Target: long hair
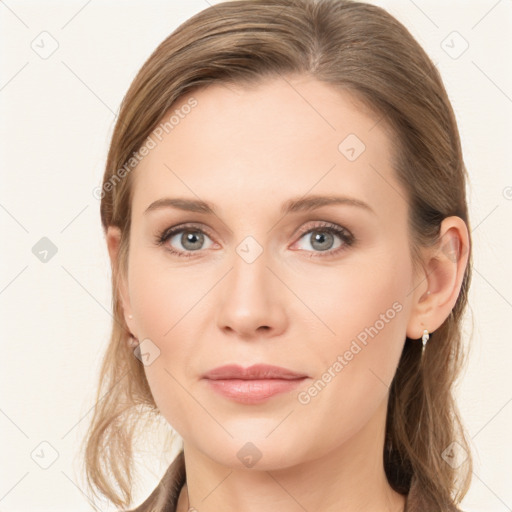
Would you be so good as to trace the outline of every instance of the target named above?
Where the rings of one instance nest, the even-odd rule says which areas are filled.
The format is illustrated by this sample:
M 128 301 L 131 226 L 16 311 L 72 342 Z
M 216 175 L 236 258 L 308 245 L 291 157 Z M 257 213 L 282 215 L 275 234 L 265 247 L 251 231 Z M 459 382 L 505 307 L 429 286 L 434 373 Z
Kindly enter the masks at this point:
M 459 216 L 469 225 L 466 197 L 466 172 L 455 116 L 437 68 L 406 28 L 383 9 L 369 4 L 347 0 L 240 0 L 214 4 L 184 22 L 156 48 L 137 74 L 123 100 L 111 140 L 102 186 L 100 212 L 103 229 L 114 225 L 122 230 L 118 261 L 113 262 L 112 283 L 113 318 L 111 335 L 101 366 L 94 414 L 83 445 L 87 484 L 94 495 L 104 495 L 117 506 L 131 504 L 134 463 L 134 437 L 146 420 L 160 417 L 141 364 L 126 347 L 129 330 L 123 318 L 117 279 L 126 272 L 131 220 L 132 181 L 137 152 L 179 98 L 211 84 L 256 84 L 273 77 L 308 76 L 353 95 L 372 110 L 393 135 L 393 170 L 407 194 L 411 257 L 415 267 L 421 264 L 420 249 L 439 243 L 440 222 L 447 216 Z M 432 510 L 442 510 L 460 502 L 469 489 L 472 471 L 471 451 L 452 391 L 464 362 L 462 321 L 467 302 L 472 263 L 471 246 L 459 296 L 448 318 L 433 334 L 422 360 L 421 343 L 407 339 L 390 390 L 383 456 L 388 483 L 398 492 L 407 494 L 414 476 Z M 466 458 L 462 465 L 450 462 L 454 445 Z

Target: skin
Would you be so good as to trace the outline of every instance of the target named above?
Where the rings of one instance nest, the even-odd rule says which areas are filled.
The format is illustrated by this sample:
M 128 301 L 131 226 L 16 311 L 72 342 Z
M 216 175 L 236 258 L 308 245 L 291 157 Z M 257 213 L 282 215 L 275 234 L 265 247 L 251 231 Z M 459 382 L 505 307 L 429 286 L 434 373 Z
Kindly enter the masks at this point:
M 406 196 L 391 168 L 392 135 L 380 121 L 348 95 L 308 77 L 270 79 L 255 87 L 212 86 L 193 93 L 198 105 L 154 147 L 133 172 L 135 177 L 128 271 L 119 288 L 127 325 L 138 340 L 150 339 L 161 354 L 144 368 L 155 402 L 166 419 L 183 438 L 188 483 L 180 495 L 178 511 L 187 511 L 187 491 L 191 505 L 200 512 L 229 511 L 403 511 L 406 498 L 392 490 L 385 476 L 382 455 L 388 393 L 406 337 L 420 339 L 425 328 L 433 333 L 449 315 L 459 294 L 468 253 L 459 250 L 454 257 L 438 247 L 424 252 L 424 268 L 415 273 L 410 259 Z M 237 363 L 246 366 L 261 362 L 286 367 L 310 376 L 300 387 L 256 405 L 240 404 L 211 391 L 200 375 L 222 364 Z M 374 324 L 397 300 L 402 308 L 362 348 L 308 404 L 299 403 L 297 394 L 309 388 L 346 351 L 359 333 Z M 279 214 L 282 202 L 308 194 L 345 195 L 366 202 L 374 212 L 350 205 L 327 205 L 310 212 Z M 217 214 L 192 213 L 169 207 L 143 213 L 152 202 L 164 197 L 182 197 L 212 202 Z M 330 256 L 344 241 L 336 235 L 319 246 L 313 239 L 319 220 L 347 228 L 358 242 Z M 163 230 L 189 221 L 204 233 L 204 241 L 183 246 L 180 232 L 159 247 L 154 238 Z M 460 247 L 468 247 L 468 228 L 459 217 L 448 217 L 440 226 L 443 245 L 451 240 Z M 349 133 L 356 134 L 367 148 L 355 161 L 349 161 L 337 148 Z M 250 264 L 235 249 L 251 235 L 264 251 Z M 250 469 L 236 455 L 247 442 L 253 442 L 262 456 Z M 120 232 L 112 226 L 107 233 L 108 252 L 115 265 Z M 172 255 L 168 247 L 194 254 L 189 258 Z M 173 109 L 187 103 L 187 95 Z

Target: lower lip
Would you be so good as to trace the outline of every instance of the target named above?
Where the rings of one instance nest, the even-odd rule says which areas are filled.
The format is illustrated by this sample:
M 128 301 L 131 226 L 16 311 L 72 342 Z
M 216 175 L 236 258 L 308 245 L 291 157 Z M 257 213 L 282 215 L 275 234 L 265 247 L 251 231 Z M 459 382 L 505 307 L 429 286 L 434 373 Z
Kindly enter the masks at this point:
M 206 379 L 213 390 L 226 397 L 239 402 L 249 404 L 261 403 L 278 394 L 291 391 L 301 384 L 307 377 L 292 380 L 282 379 L 263 379 L 259 380 L 255 379 L 248 380 L 236 379 L 214 380 Z

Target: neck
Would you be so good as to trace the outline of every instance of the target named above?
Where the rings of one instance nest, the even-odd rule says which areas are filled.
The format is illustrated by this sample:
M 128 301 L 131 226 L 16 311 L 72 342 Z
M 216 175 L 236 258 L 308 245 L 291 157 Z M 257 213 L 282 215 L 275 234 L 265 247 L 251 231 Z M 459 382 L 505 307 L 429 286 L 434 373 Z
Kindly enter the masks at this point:
M 229 467 L 218 463 L 185 442 L 184 450 L 187 481 L 179 497 L 177 512 L 186 512 L 190 509 L 202 512 L 233 512 L 242 510 L 246 512 L 296 512 L 302 510 L 321 512 L 359 512 L 363 511 L 388 512 L 405 512 L 406 497 L 393 490 L 387 481 L 383 463 L 383 451 L 384 433 L 377 434 L 371 421 L 347 442 L 326 453 L 295 465 L 264 470 Z

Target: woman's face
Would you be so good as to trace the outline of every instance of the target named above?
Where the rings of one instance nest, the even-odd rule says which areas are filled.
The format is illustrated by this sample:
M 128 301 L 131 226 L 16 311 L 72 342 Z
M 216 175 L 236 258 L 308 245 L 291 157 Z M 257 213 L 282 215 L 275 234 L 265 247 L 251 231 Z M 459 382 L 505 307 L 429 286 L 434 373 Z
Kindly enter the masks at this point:
M 263 469 L 286 467 L 360 444 L 382 446 L 388 393 L 407 334 L 412 327 L 413 271 L 409 252 L 405 193 L 396 180 L 390 164 L 392 142 L 380 121 L 352 101 L 351 97 L 313 79 L 277 79 L 249 88 L 215 85 L 181 99 L 170 122 L 157 128 L 148 140 L 148 153 L 133 172 L 134 190 L 127 279 L 122 295 L 128 327 L 141 343 L 146 375 L 155 401 L 162 414 L 188 444 L 220 464 L 242 467 L 256 462 Z M 203 378 L 207 372 L 229 363 L 247 367 L 260 363 L 283 367 L 306 377 L 285 383 L 216 381 Z M 313 198 L 347 198 L 336 203 Z M 163 199 L 183 200 L 172 205 L 161 203 Z M 171 228 L 182 229 L 161 241 Z M 214 213 L 197 204 L 206 201 Z M 279 387 L 281 391 L 269 396 L 264 394 Z M 161 122 L 170 121 L 172 111 Z

